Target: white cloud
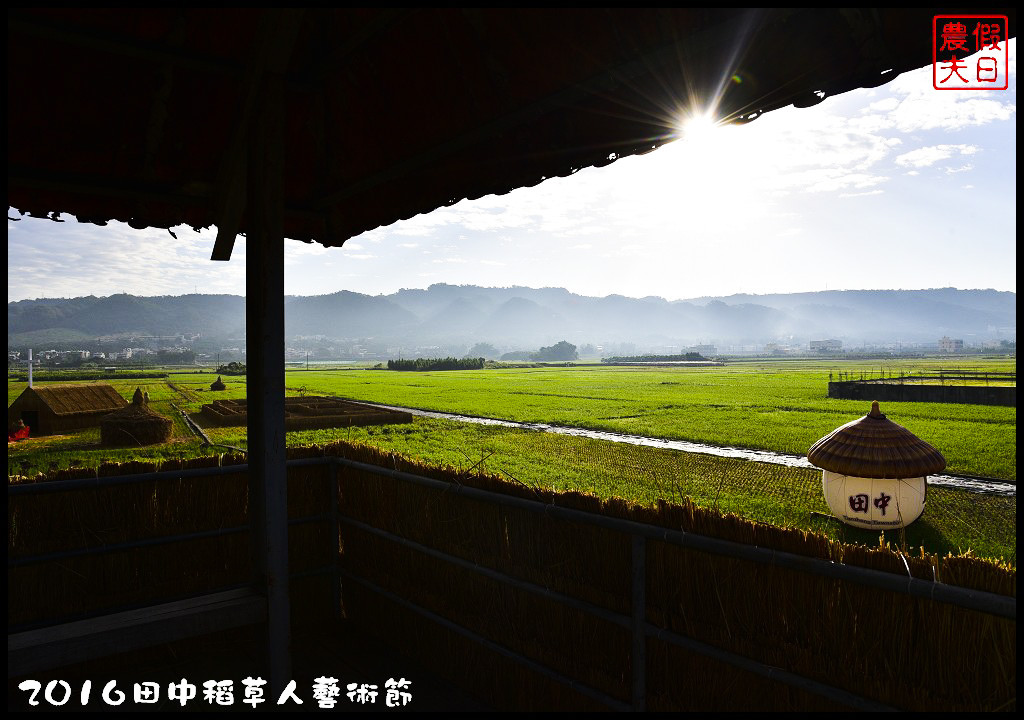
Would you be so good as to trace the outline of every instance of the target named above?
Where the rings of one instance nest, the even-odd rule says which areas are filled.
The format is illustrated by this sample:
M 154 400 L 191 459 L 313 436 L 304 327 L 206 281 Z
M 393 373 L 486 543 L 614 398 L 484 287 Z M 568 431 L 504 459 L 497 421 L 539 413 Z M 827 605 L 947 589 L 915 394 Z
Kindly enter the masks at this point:
M 432 263 L 437 264 L 464 264 L 468 262 L 466 259 L 459 257 L 448 257 L 450 258 L 436 259 L 432 260 Z
M 62 223 L 28 217 L 16 222 L 8 221 L 8 301 L 27 298 L 105 295 L 121 292 L 150 295 L 178 295 L 188 293 L 244 293 L 245 241 L 241 238 L 236 242 L 231 262 L 213 262 L 209 259 L 216 234 L 215 230 L 208 229 L 198 232 L 184 226 L 174 228 L 177 240 L 164 229 L 135 230 L 122 223 L 112 222 L 103 227 L 71 221 Z
M 839 196 L 841 198 L 847 198 L 869 196 L 879 195 L 884 193 L 884 190 L 879 189 L 869 191 L 856 193 L 840 193 Z
M 924 167 L 932 165 L 941 160 L 947 159 L 956 154 L 963 155 L 972 155 L 978 152 L 979 148 L 973 145 L 959 144 L 944 144 L 920 148 L 895 157 L 895 164 L 906 167 Z
M 904 73 L 880 88 L 878 92 L 892 93 L 893 97 L 885 98 L 869 103 L 850 124 L 857 129 L 873 133 L 892 130 L 904 133 L 913 133 L 928 130 L 961 130 L 1012 118 L 1015 114 L 1014 94 L 998 92 L 960 91 L 938 91 L 933 88 L 932 66 L 928 66 Z M 1009 47 L 1011 88 L 1016 76 L 1016 41 L 1014 38 Z M 865 94 L 866 98 L 874 97 L 875 90 Z
M 895 98 L 885 98 L 885 99 L 872 103 L 863 111 L 863 113 L 884 112 L 889 112 L 897 108 L 900 102 Z

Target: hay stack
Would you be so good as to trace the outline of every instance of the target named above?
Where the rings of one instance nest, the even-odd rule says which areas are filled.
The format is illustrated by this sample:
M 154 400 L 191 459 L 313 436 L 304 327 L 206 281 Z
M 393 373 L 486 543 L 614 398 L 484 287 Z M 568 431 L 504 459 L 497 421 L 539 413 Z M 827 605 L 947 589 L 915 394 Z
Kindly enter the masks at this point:
M 223 382 L 220 375 L 218 376 L 215 382 L 211 384 L 210 389 L 212 391 L 221 391 L 226 390 L 226 386 Z
M 172 421 L 150 409 L 141 390 L 137 388 L 133 397 L 132 404 L 103 418 L 100 423 L 102 444 L 117 446 L 126 445 L 137 446 L 163 443 L 170 440 Z
M 943 470 L 947 463 L 939 451 L 903 427 L 889 420 L 882 414 L 876 401 L 868 415 L 840 427 L 815 443 L 806 454 L 810 462 L 823 469 L 823 494 L 834 516 L 847 524 L 862 528 L 901 529 L 915 521 L 924 511 L 926 492 L 926 476 Z

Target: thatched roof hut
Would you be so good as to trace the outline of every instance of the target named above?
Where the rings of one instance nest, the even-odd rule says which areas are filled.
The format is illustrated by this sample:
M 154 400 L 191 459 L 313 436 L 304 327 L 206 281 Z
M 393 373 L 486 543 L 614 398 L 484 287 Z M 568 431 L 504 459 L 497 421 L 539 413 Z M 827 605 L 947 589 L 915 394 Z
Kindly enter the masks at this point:
M 868 415 L 841 426 L 815 443 L 809 450 L 807 456 L 810 462 L 823 469 L 823 490 L 826 501 L 835 516 L 848 524 L 864 528 L 901 528 L 915 521 L 924 510 L 926 491 L 926 475 L 941 472 L 946 466 L 946 460 L 938 450 L 903 427 L 889 420 L 882 414 L 876 401 Z
M 102 444 L 115 446 L 126 445 L 140 446 L 166 442 L 170 439 L 172 424 L 171 420 L 152 410 L 146 401 L 141 390 L 137 388 L 133 397 L 132 405 L 104 417 L 100 423 Z
M 210 387 L 211 391 L 221 391 L 226 390 L 226 386 L 219 375 L 216 380 Z
M 61 385 L 27 387 L 8 409 L 8 426 L 14 425 L 21 421 L 30 428 L 33 436 L 56 434 L 99 425 L 102 418 L 114 411 L 124 408 L 128 403 L 110 384 L 72 385 Z

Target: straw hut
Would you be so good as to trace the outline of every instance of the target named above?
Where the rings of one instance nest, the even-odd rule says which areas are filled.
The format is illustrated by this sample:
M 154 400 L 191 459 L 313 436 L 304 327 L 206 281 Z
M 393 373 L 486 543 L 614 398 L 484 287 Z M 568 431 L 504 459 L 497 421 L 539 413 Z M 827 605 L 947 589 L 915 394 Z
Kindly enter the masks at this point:
M 171 420 L 150 409 L 140 389 L 137 388 L 133 397 L 132 404 L 103 418 L 100 424 L 101 432 L 101 444 L 106 445 L 147 445 L 167 442 L 171 435 Z
M 876 400 L 868 415 L 840 427 L 814 444 L 807 453 L 808 461 L 823 469 L 823 493 L 833 514 L 845 523 L 858 527 L 872 529 L 902 528 L 915 521 L 924 510 L 926 495 L 926 476 L 943 470 L 946 466 L 946 460 L 938 450 L 903 427 L 889 420 L 882 414 Z
M 8 426 L 14 426 L 20 421 L 30 428 L 33 436 L 57 434 L 99 425 L 102 418 L 114 411 L 124 408 L 128 403 L 109 383 L 88 385 L 60 385 L 26 388 L 8 409 Z
M 223 382 L 220 375 L 211 385 L 210 388 L 211 391 L 221 391 L 226 390 L 226 386 Z

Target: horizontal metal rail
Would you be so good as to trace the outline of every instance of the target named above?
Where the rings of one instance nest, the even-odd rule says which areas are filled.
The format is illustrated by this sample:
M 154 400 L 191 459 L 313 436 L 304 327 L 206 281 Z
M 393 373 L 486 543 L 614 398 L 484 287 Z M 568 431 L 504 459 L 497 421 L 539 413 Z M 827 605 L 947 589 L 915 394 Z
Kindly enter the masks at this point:
M 140 483 L 201 477 L 209 477 L 247 473 L 249 465 L 245 463 L 234 465 L 118 475 L 102 475 L 96 477 L 28 483 L 9 484 L 7 490 L 8 496 L 43 494 Z M 287 461 L 287 467 L 298 467 L 324 465 L 330 465 L 334 458 L 325 457 L 295 459 Z
M 42 622 L 38 621 L 22 623 L 8 626 L 8 635 L 21 632 L 99 617 L 140 609 L 153 606 L 150 602 L 138 602 L 107 607 L 101 610 L 47 619 Z M 332 564 L 289 573 L 289 579 L 300 579 L 308 577 L 326 575 L 333 575 L 337 573 L 337 567 Z M 242 589 L 252 587 L 252 583 L 235 583 L 233 584 L 220 586 L 204 591 L 203 595 Z M 164 602 L 172 602 L 196 597 L 195 593 L 190 593 L 160 599 Z
M 85 478 L 27 483 L 9 484 L 7 490 L 8 496 L 32 495 L 84 490 L 102 487 L 107 487 L 201 477 L 210 477 L 235 474 L 245 474 L 248 470 L 248 465 L 237 465 L 200 468 L 122 475 L 101 476 Z
M 508 575 L 437 550 L 342 515 L 339 520 L 344 524 L 385 539 L 437 559 L 442 560 L 492 579 L 500 583 L 531 592 L 540 596 L 580 610 L 627 629 L 633 628 L 631 619 L 606 609 L 578 599 Z
M 39 555 L 8 557 L 8 568 L 26 566 L 75 557 L 98 555 L 133 549 L 177 543 L 214 537 L 245 533 L 251 530 L 250 525 L 226 528 L 175 535 L 154 537 L 121 543 L 88 547 Z M 319 522 L 324 522 L 333 520 L 331 514 L 320 514 L 291 519 L 287 522 L 291 526 Z

